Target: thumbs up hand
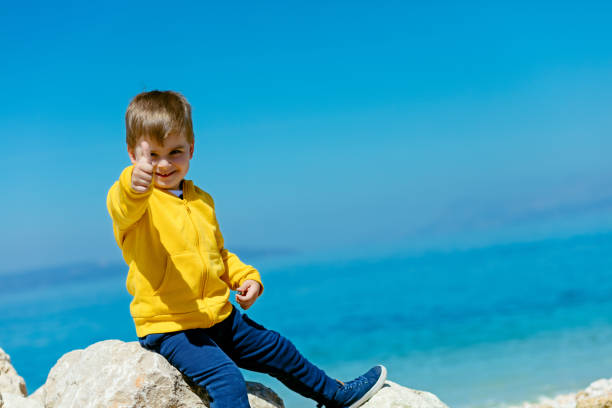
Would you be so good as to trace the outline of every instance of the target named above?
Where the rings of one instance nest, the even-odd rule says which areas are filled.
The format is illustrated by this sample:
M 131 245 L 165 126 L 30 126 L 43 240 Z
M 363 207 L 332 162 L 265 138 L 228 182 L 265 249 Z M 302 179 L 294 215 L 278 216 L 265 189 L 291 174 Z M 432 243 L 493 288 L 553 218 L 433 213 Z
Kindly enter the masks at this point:
M 155 167 L 151 158 L 150 144 L 147 141 L 143 140 L 135 148 L 135 160 L 133 160 L 134 168 L 132 174 L 132 189 L 139 193 L 143 193 L 149 190 L 154 178 Z

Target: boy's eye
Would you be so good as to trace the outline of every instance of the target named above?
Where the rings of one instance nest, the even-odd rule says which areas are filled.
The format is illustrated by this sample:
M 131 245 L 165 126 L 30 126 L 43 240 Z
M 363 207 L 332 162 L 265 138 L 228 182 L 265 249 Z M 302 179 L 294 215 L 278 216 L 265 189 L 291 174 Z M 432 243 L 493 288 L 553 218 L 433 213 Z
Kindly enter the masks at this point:
M 173 154 L 173 155 L 175 154 L 179 154 L 183 152 L 180 150 L 174 150 L 170 153 Z
M 151 152 L 150 156 L 153 157 L 157 157 L 158 154 L 153 152 Z

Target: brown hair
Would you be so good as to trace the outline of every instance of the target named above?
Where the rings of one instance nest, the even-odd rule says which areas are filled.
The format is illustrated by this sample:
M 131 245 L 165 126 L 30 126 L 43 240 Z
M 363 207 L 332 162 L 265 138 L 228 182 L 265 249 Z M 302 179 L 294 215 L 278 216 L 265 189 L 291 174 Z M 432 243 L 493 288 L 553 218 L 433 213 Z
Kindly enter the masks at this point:
M 191 115 L 191 107 L 184 96 L 177 92 L 171 91 L 161 91 L 156 90 L 140 93 L 134 97 L 128 106 L 125 117 L 126 125 L 126 141 L 129 148 L 134 148 L 139 138 L 145 136 L 153 138 L 163 145 L 165 139 L 172 133 L 182 133 L 190 144 L 194 142 L 194 136 Z

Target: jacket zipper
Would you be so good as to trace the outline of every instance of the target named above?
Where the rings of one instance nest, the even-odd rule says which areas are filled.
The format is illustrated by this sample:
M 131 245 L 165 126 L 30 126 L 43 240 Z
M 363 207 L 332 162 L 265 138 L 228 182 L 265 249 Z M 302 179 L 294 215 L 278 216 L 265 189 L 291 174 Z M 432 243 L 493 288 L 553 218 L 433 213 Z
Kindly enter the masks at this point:
M 200 238 L 199 233 L 195 224 L 191 216 L 191 210 L 188 205 L 186 200 L 183 200 L 186 210 L 186 211 L 194 229 L 196 236 L 196 247 L 199 255 L 202 261 L 202 263 L 206 269 L 206 273 L 202 271 L 200 280 L 201 282 L 202 289 L 200 294 L 200 298 L 204 298 L 204 291 L 206 280 L 206 276 L 208 272 L 208 267 L 205 261 L 202 257 L 200 247 Z

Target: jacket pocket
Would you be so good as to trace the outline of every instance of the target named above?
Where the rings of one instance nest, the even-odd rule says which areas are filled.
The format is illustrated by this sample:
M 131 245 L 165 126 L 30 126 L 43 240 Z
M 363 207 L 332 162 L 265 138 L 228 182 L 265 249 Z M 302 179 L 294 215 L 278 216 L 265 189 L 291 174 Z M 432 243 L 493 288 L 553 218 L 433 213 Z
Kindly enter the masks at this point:
M 164 277 L 160 286 L 155 292 L 156 295 L 168 295 L 174 298 L 178 296 L 184 299 L 191 298 L 199 298 L 202 291 L 202 281 L 205 270 L 205 266 L 201 257 L 197 252 L 186 252 L 170 255 L 167 260 Z
M 206 254 L 208 261 L 209 276 L 215 276 L 219 278 L 224 275 L 225 271 L 223 260 L 221 255 L 218 250 L 214 251 L 207 251 Z

